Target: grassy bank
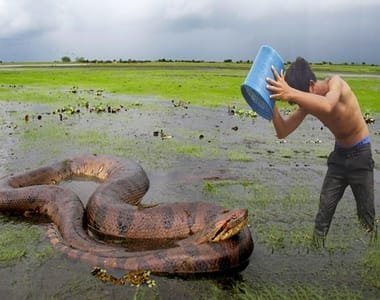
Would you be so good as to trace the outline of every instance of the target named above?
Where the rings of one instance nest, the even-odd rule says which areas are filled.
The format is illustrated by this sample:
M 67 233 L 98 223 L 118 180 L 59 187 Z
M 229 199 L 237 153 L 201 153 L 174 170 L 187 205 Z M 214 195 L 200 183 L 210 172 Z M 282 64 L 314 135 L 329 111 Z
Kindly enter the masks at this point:
M 251 64 L 215 63 L 144 63 L 140 64 L 79 65 L 75 66 L 54 65 L 27 66 L 12 66 L 0 68 L 0 100 L 13 101 L 60 104 L 71 103 L 76 93 L 66 94 L 76 88 L 96 91 L 100 90 L 115 96 L 129 95 L 164 98 L 189 102 L 193 105 L 211 107 L 223 106 L 233 103 L 246 105 L 240 93 L 240 86 L 248 72 Z M 372 75 L 380 73 L 380 67 L 376 66 L 348 65 L 313 65 L 319 76 L 323 76 L 327 72 L 346 73 L 347 79 L 358 97 L 364 112 L 380 112 L 380 103 L 377 99 L 380 88 L 380 78 Z M 359 73 L 360 77 L 354 75 Z

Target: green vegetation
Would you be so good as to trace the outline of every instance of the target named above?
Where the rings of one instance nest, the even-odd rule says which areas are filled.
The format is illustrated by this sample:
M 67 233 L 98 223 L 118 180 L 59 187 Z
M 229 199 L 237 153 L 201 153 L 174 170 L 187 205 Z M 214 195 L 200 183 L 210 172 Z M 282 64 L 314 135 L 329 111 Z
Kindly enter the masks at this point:
M 41 244 L 41 230 L 35 226 L 22 224 L 1 223 L 0 240 L 0 265 L 8 265 L 16 263 L 23 258 L 30 259 L 35 262 L 42 261 L 52 256 L 53 251 L 50 245 L 46 244 Z
M 309 187 L 300 185 L 298 186 L 289 187 L 289 190 L 285 193 L 282 201 L 281 202 L 284 208 L 289 209 L 296 209 L 301 207 L 305 205 L 307 199 L 311 193 Z
M 371 112 L 380 112 L 380 103 L 379 99 L 380 91 L 380 77 L 376 79 L 370 78 L 347 78 L 347 81 L 358 98 L 364 114 L 366 112 L 372 113 Z
M 67 103 L 74 95 L 67 95 L 71 88 L 79 85 L 79 89 L 94 91 L 101 89 L 112 95 L 128 95 L 153 96 L 162 98 L 189 101 L 193 105 L 198 105 L 211 107 L 220 106 L 226 106 L 233 102 L 242 106 L 246 106 L 240 92 L 240 87 L 250 67 L 250 64 L 218 63 L 162 63 L 152 62 L 150 63 L 113 64 L 67 67 L 61 67 L 65 64 L 50 67 L 44 66 L 34 67 L 26 65 L 21 68 L 10 67 L 0 69 L 0 99 L 8 101 L 27 101 L 39 103 Z M 375 101 L 380 87 L 380 77 L 365 77 L 363 78 L 350 78 L 349 82 L 358 96 L 364 111 L 380 112 L 380 101 Z M 313 65 L 317 72 L 341 72 L 358 73 L 362 75 L 380 73 L 379 66 L 331 65 Z
M 229 151 L 228 154 L 228 159 L 232 161 L 237 161 L 246 162 L 254 160 L 254 158 L 249 154 L 242 151 L 234 150 L 236 151 Z
M 380 72 L 380 66 L 378 65 L 356 64 L 340 64 L 318 63 L 313 63 L 312 65 L 312 69 L 316 72 L 327 72 L 348 73 L 355 73 L 364 75 L 367 74 L 379 74 Z
M 310 281 L 310 278 L 302 278 L 295 284 L 289 285 L 286 281 L 278 283 L 262 283 L 261 281 L 235 280 L 227 279 L 219 282 L 208 284 L 207 297 L 201 298 L 202 299 L 210 299 L 214 300 L 225 298 L 225 290 L 229 290 L 230 294 L 228 298 L 238 300 L 291 300 L 295 299 L 300 300 L 306 299 L 321 300 L 329 299 L 342 300 L 357 300 L 366 299 L 366 297 L 360 292 L 353 291 L 349 285 L 343 283 L 337 287 L 331 287 L 328 283 L 320 284 L 313 284 L 304 281 Z
M 308 284 L 299 284 L 292 286 L 279 285 L 273 284 L 269 285 L 265 284 L 259 284 L 252 287 L 245 287 L 245 293 L 240 293 L 237 299 L 247 300 L 262 299 L 284 300 L 291 299 L 337 299 L 345 300 L 352 299 L 360 299 L 362 298 L 360 294 L 355 292 L 350 291 L 348 287 L 336 288 L 328 289 Z M 244 288 L 239 287 L 239 289 L 244 289 Z
M 349 290 L 349 287 L 345 286 L 337 288 L 329 288 L 317 286 L 309 284 L 304 284 L 300 283 L 292 286 L 275 284 L 263 284 L 257 283 L 251 284 L 247 283 L 243 283 L 236 287 L 236 297 L 233 299 L 246 300 L 257 300 L 261 299 L 274 300 L 308 299 L 322 300 L 325 299 L 347 300 L 362 299 L 362 296 L 358 293 L 353 292 Z
M 369 284 L 374 287 L 380 289 L 380 240 L 378 237 L 369 248 L 364 256 L 362 260 L 362 262 L 366 269 L 363 273 L 363 277 L 366 281 Z
M 152 96 L 189 101 L 193 104 L 211 106 L 216 106 L 240 99 L 240 85 L 246 70 L 211 68 L 194 68 L 188 69 L 168 68 L 164 66 L 151 68 L 143 67 L 130 67 L 126 68 L 118 67 L 94 68 L 43 68 L 9 69 L 0 71 L 0 99 L 17 101 L 20 90 L 33 87 L 34 96 L 29 100 L 40 104 L 39 93 L 44 100 L 48 89 L 54 91 L 50 99 L 51 104 L 60 100 L 53 94 L 80 84 L 79 88 L 92 90 L 103 89 L 108 93 L 119 94 Z M 22 100 L 26 100 L 27 95 L 20 95 Z M 14 91 L 9 91 L 12 87 Z M 42 90 L 38 91 L 42 86 Z

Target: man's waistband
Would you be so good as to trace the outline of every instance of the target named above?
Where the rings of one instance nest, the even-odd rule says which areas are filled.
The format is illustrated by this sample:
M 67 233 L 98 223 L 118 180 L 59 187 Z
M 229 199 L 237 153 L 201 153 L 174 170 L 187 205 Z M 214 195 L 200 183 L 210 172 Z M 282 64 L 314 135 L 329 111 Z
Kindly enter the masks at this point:
M 335 144 L 335 149 L 341 151 L 345 152 L 349 152 L 356 149 L 360 148 L 360 146 L 366 145 L 371 143 L 370 137 L 368 136 L 366 136 L 366 137 L 356 143 L 355 144 L 348 147 L 341 146 L 337 141 Z

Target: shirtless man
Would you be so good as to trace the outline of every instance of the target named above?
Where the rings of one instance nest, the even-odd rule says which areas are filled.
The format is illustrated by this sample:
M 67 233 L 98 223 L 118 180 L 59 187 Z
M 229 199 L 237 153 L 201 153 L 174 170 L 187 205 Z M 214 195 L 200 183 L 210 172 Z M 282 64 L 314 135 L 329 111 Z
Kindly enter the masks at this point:
M 304 59 L 299 57 L 288 69 L 285 76 L 282 70 L 280 74 L 272 67 L 275 80 L 267 78 L 267 88 L 271 93 L 271 98 L 297 104 L 298 108 L 285 120 L 275 106 L 273 112 L 273 122 L 278 138 L 284 138 L 296 129 L 308 114 L 315 116 L 334 134 L 336 140 L 334 151 L 330 154 L 327 162 L 328 168 L 323 184 L 320 196 L 319 210 L 316 216 L 313 240 L 316 247 L 323 246 L 337 205 L 348 185 L 350 185 L 356 201 L 358 217 L 361 223 L 368 232 L 376 233 L 375 223 L 373 162 L 369 133 L 356 97 L 348 85 L 343 79 L 336 75 L 323 80 L 317 80 L 309 65 Z

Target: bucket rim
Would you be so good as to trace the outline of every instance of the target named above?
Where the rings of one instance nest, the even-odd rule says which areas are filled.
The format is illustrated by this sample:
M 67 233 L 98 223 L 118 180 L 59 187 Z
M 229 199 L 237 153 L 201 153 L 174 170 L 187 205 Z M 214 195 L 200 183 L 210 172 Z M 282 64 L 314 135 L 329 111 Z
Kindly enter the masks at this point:
M 265 44 L 261 46 L 259 50 L 260 53 L 260 50 L 266 48 L 270 49 L 274 54 L 275 52 L 276 57 L 277 55 L 280 60 L 281 60 L 282 64 L 284 64 L 284 60 L 277 50 L 269 45 L 267 44 Z

